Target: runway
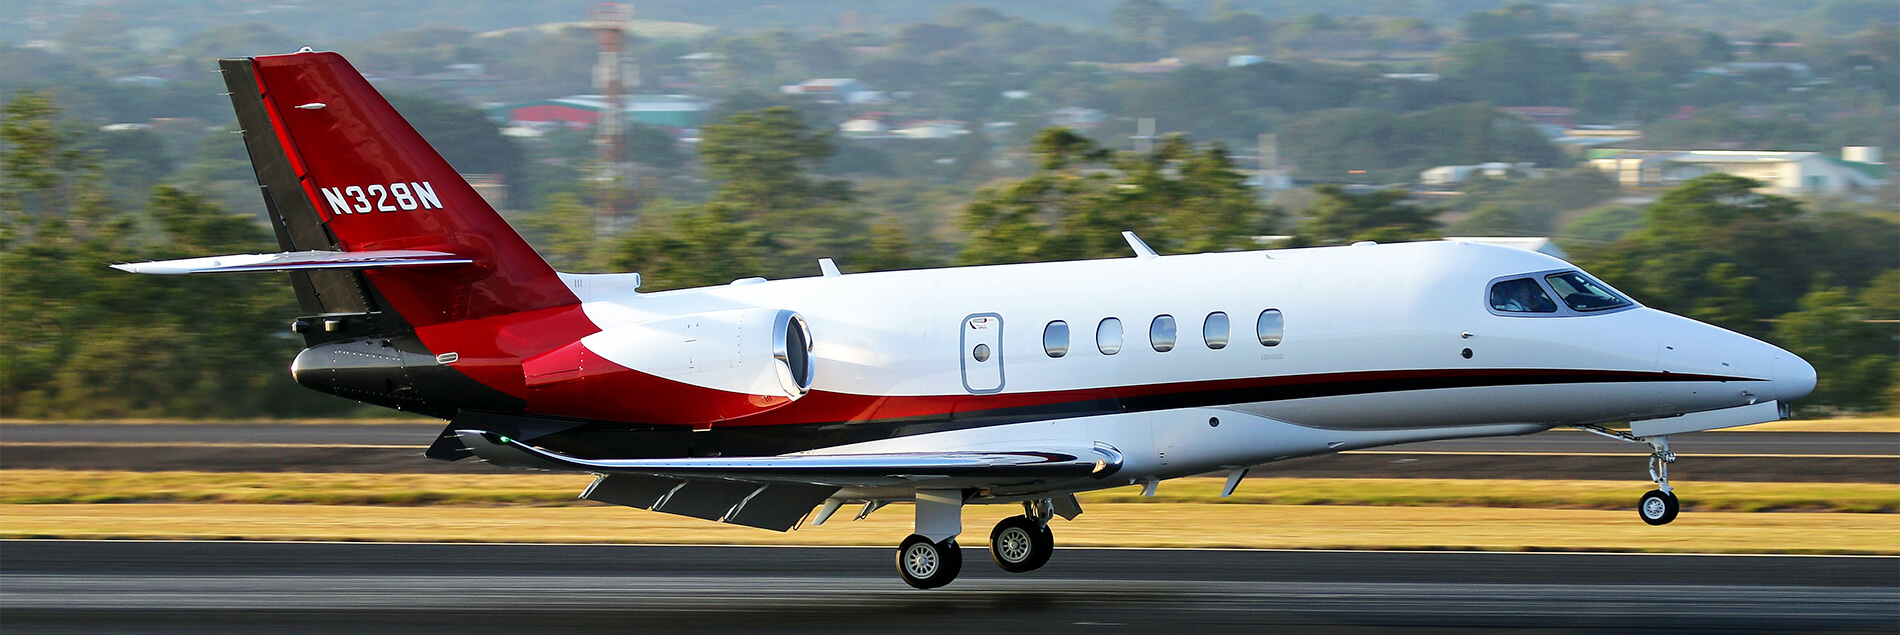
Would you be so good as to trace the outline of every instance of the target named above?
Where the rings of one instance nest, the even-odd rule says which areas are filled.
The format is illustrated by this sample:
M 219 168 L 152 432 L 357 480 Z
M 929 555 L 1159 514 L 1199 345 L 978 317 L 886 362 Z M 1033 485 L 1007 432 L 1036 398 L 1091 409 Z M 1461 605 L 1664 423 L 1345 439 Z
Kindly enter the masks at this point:
M 1059 549 L 1045 570 L 1023 575 L 1003 574 L 978 548 L 965 548 L 963 576 L 946 589 L 916 592 L 895 579 L 887 549 L 759 547 L 188 542 L 0 541 L 0 615 L 7 632 L 580 632 L 1157 632 L 1190 628 L 1202 632 L 1463 632 L 1477 628 L 1551 632 L 1706 631 L 1713 632 L 1893 632 L 1900 627 L 1900 558 L 1532 553 Z

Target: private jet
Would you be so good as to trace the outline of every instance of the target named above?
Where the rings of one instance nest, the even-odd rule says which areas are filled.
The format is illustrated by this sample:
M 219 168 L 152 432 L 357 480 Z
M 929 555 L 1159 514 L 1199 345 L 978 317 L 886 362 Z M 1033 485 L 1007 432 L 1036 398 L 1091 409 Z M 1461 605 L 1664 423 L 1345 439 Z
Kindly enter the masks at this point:
M 1788 350 L 1643 305 L 1566 261 L 1522 249 L 1447 241 L 1162 256 L 1129 233 L 1130 258 L 845 274 L 827 258 L 807 277 L 642 293 L 639 273 L 571 274 L 553 270 L 342 56 L 307 50 L 219 62 L 281 252 L 113 265 L 147 275 L 286 271 L 303 315 L 290 324 L 306 345 L 289 369 L 296 381 L 314 390 L 448 422 L 425 456 L 448 461 L 476 458 L 502 467 L 594 474 L 582 499 L 778 531 L 823 524 L 849 505 L 859 519 L 893 502 L 914 505 L 914 532 L 896 550 L 897 573 L 914 588 L 939 588 L 958 576 L 964 505 L 1021 505 L 990 532 L 990 556 L 1006 572 L 1041 568 L 1053 554 L 1052 518 L 1077 519 L 1081 492 L 1133 485 L 1151 496 L 1164 479 L 1227 473 L 1222 496 L 1232 494 L 1252 467 L 1287 459 L 1429 440 L 1524 435 L 1569 426 L 1648 447 L 1654 489 L 1640 496 L 1638 515 L 1652 526 L 1673 521 L 1680 507 L 1667 478 L 1671 435 L 1778 420 L 1816 384 L 1815 369 Z

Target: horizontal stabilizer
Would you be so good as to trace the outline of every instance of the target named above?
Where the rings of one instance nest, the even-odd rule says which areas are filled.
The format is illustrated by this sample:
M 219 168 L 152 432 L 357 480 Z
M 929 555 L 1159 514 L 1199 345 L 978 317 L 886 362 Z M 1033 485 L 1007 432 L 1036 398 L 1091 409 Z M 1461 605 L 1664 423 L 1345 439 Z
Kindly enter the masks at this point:
M 135 263 L 112 264 L 113 268 L 133 273 L 177 275 L 181 274 L 210 273 L 267 272 L 339 269 L 360 269 L 413 266 L 444 266 L 473 264 L 471 259 L 453 253 L 421 250 L 383 250 L 351 252 L 323 251 L 306 251 L 271 254 L 242 254 Z
M 653 459 L 582 459 L 545 450 L 496 433 L 462 429 L 458 432 L 463 444 L 484 460 L 509 467 L 616 474 L 639 474 L 689 479 L 707 478 L 845 485 L 898 484 L 921 478 L 957 477 L 1024 478 L 1060 478 L 1105 477 L 1121 468 L 1121 454 L 1104 447 L 994 451 L 761 456 L 757 457 L 700 457 Z

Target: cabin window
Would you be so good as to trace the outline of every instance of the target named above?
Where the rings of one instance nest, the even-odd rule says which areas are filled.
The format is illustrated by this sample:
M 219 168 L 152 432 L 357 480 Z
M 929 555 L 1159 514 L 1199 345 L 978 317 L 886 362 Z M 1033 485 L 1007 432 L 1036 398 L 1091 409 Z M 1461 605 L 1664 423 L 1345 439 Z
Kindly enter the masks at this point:
M 1581 312 L 1595 311 L 1626 306 L 1633 304 L 1599 282 L 1576 271 L 1570 271 L 1545 276 L 1546 280 L 1566 305 L 1573 310 Z
M 1230 328 L 1228 316 L 1223 312 L 1213 312 L 1206 317 L 1203 327 L 1203 336 L 1205 344 L 1210 349 L 1215 350 L 1224 349 L 1228 345 Z
M 1557 305 L 1551 300 L 1543 288 L 1533 278 L 1517 278 L 1494 283 L 1489 294 L 1489 304 L 1493 310 L 1501 312 L 1524 313 L 1554 313 L 1558 311 Z
M 1048 323 L 1043 334 L 1043 345 L 1047 356 L 1051 358 L 1060 358 L 1066 355 L 1069 349 L 1069 328 L 1066 322 L 1058 320 Z
M 990 347 L 986 344 L 979 344 L 972 350 L 972 355 L 975 361 L 980 363 L 985 362 L 991 357 Z
M 1284 323 L 1281 311 L 1277 309 L 1266 309 L 1260 314 L 1256 324 L 1258 341 L 1264 346 L 1271 347 L 1276 346 L 1283 341 L 1284 331 Z
M 1150 329 L 1150 339 L 1152 348 L 1157 352 L 1168 352 L 1174 348 L 1177 340 L 1177 328 L 1175 319 L 1170 315 L 1163 314 L 1153 319 Z
M 1122 349 L 1123 331 L 1122 325 L 1118 318 L 1109 317 L 1102 320 L 1098 326 L 1096 337 L 1098 349 L 1103 355 L 1114 355 Z

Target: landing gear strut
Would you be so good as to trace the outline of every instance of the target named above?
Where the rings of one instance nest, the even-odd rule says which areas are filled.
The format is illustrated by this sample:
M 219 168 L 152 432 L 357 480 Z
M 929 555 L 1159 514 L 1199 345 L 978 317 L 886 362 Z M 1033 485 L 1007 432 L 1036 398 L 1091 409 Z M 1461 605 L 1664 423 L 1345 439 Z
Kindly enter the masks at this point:
M 961 510 L 965 493 L 954 490 L 918 490 L 915 495 L 916 509 L 915 533 L 901 543 L 896 555 L 897 568 L 903 580 L 911 586 L 920 589 L 931 589 L 949 584 L 959 574 L 962 561 L 962 552 L 955 539 L 961 532 Z
M 1054 543 L 1052 533 L 1047 524 L 1053 515 L 1053 505 L 1049 499 L 1036 501 L 1024 501 L 1025 515 L 1006 518 L 997 524 L 990 536 L 990 550 L 992 558 L 999 567 L 1010 573 L 1025 573 L 1039 568 L 1045 564 L 1053 553 Z
M 1647 444 L 1652 449 L 1648 466 L 1650 475 L 1657 488 L 1644 494 L 1639 503 L 1639 515 L 1644 522 L 1650 525 L 1663 525 L 1671 522 L 1678 516 L 1679 502 L 1668 481 L 1667 467 L 1676 460 L 1676 455 L 1670 449 L 1667 435 L 1648 437 L 1637 437 L 1628 433 L 1590 425 L 1575 426 L 1582 430 L 1622 441 Z

